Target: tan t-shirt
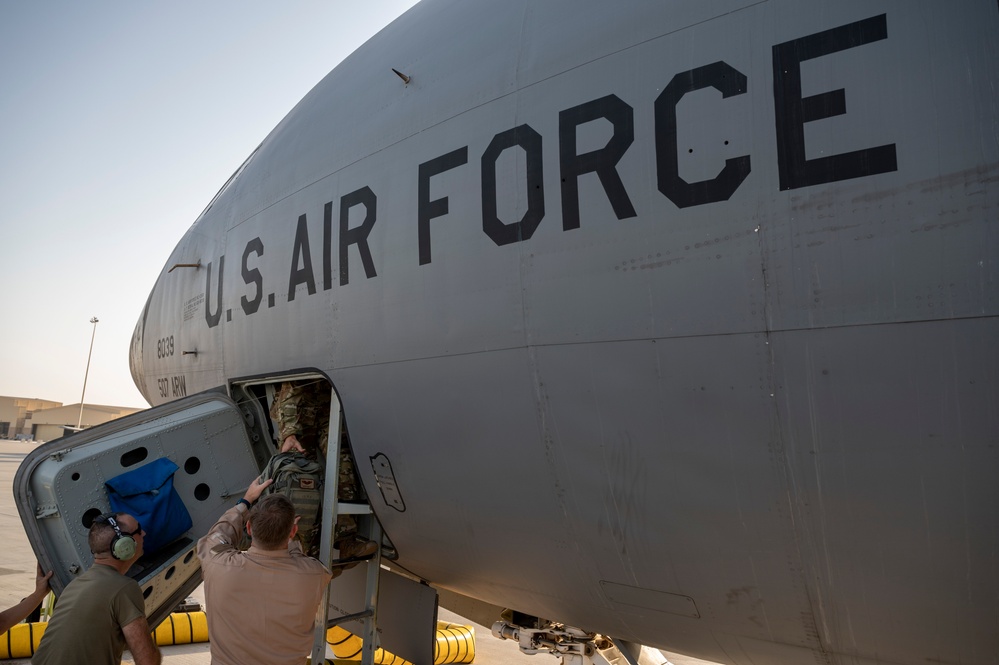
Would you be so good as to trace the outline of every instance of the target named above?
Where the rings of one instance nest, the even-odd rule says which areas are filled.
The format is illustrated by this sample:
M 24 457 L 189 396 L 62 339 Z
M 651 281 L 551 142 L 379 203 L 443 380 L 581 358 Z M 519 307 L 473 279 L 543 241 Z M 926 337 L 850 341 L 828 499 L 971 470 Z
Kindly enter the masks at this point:
M 293 540 L 287 550 L 269 551 L 253 546 L 244 552 L 235 547 L 241 537 L 248 509 L 241 503 L 226 512 L 205 537 L 199 540 L 197 549 L 205 582 L 205 595 L 212 665 L 243 665 L 250 663 L 265 665 L 301 665 L 311 650 L 316 610 L 332 574 L 317 560 L 304 555 L 298 540 Z

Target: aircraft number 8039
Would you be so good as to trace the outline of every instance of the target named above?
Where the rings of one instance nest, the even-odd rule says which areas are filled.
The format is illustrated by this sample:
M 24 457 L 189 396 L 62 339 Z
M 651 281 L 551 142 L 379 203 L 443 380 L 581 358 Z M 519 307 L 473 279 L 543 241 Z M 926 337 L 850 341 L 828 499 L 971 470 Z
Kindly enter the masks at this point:
M 174 335 L 163 338 L 157 339 L 157 358 L 161 359 L 173 356 L 174 354 Z

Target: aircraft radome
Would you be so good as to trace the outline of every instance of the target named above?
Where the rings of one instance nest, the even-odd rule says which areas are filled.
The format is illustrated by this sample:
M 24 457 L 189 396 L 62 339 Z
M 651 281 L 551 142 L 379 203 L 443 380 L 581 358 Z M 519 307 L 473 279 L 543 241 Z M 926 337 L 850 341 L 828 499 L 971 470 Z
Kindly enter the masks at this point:
M 999 653 L 999 295 L 996 278 L 999 255 L 999 8 L 994 0 L 682 1 L 422 1 L 356 51 L 315 87 L 261 143 L 181 238 L 142 311 L 131 348 L 133 379 L 153 406 L 219 387 L 266 410 L 265 386 L 293 375 L 327 379 L 339 400 L 358 470 L 379 522 L 399 554 L 394 565 L 442 590 L 515 611 L 513 623 L 544 619 L 619 640 L 735 664 L 987 664 Z M 376 478 L 375 457 L 390 463 L 396 493 L 390 502 Z

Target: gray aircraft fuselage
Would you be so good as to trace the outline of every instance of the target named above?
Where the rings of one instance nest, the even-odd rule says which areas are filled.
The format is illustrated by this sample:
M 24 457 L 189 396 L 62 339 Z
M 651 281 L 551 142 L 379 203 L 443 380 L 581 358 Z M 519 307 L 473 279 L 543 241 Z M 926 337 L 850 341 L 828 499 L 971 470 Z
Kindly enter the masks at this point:
M 996 274 L 999 252 L 999 9 L 995 0 L 633 2 L 424 0 L 351 55 L 311 91 L 258 147 L 181 239 L 151 293 L 132 340 L 131 371 L 142 394 L 154 405 L 248 377 L 314 369 L 328 376 L 339 396 L 363 482 L 403 567 L 442 589 L 607 635 L 731 664 L 995 663 L 999 646 L 999 297 Z M 390 459 L 405 510 L 381 503 L 369 457 Z

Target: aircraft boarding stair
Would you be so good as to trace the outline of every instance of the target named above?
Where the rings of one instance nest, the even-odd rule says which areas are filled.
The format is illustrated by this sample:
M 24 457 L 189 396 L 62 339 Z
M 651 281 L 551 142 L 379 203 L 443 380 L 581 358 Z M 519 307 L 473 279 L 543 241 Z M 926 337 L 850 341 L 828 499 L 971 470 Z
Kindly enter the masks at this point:
M 319 559 L 332 570 L 343 570 L 328 585 L 316 616 L 312 663 L 324 663 L 327 655 L 327 630 L 338 625 L 362 639 L 361 665 L 374 665 L 377 650 L 381 648 L 411 663 L 429 665 L 434 662 L 434 646 L 437 629 L 437 593 L 433 588 L 382 567 L 383 556 L 386 551 L 381 525 L 367 502 L 343 503 L 338 501 L 338 468 L 342 443 L 342 415 L 338 398 L 334 391 L 331 407 L 321 532 L 323 536 L 320 548 Z M 334 526 L 339 514 L 352 515 L 357 522 L 360 534 L 381 545 L 371 558 L 348 565 L 339 561 L 333 542 Z

